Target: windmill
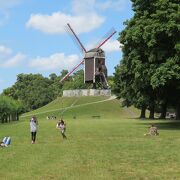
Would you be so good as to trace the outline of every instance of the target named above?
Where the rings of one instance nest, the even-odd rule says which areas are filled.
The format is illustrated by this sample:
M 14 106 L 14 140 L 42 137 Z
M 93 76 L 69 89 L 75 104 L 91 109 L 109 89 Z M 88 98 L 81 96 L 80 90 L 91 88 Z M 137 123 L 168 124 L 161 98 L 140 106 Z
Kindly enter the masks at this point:
M 85 54 L 83 59 L 81 60 L 79 64 L 75 66 L 72 70 L 63 77 L 60 82 L 64 82 L 80 65 L 84 64 L 84 83 L 88 83 L 93 84 L 93 88 L 96 89 L 96 85 L 99 84 L 102 89 L 108 89 L 108 87 L 109 87 L 106 79 L 107 77 L 107 69 L 105 63 L 105 53 L 101 48 L 101 46 L 105 44 L 116 32 L 117 31 L 113 30 L 109 33 L 106 35 L 106 39 L 105 37 L 102 42 L 101 42 L 94 48 L 87 51 L 74 31 L 70 25 L 71 24 L 67 24 L 67 27 L 68 29 L 72 34 L 80 47 L 84 53 Z

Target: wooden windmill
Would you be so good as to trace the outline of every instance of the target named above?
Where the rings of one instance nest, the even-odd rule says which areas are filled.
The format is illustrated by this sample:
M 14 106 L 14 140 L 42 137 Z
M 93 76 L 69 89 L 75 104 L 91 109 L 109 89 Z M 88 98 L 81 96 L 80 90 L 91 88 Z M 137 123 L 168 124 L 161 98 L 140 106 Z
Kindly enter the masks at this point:
M 89 83 L 93 84 L 93 88 L 96 88 L 96 84 L 100 84 L 102 89 L 108 89 L 108 84 L 106 79 L 107 77 L 107 69 L 105 63 L 105 53 L 101 48 L 101 46 L 107 42 L 116 32 L 114 30 L 109 34 L 107 36 L 97 47 L 88 51 L 85 48 L 74 31 L 70 25 L 71 24 L 67 24 L 68 29 L 73 35 L 75 39 L 78 43 L 83 51 L 85 55 L 84 57 L 77 66 L 76 66 L 67 74 L 62 78 L 60 82 L 64 82 L 80 65 L 84 64 L 84 83 Z

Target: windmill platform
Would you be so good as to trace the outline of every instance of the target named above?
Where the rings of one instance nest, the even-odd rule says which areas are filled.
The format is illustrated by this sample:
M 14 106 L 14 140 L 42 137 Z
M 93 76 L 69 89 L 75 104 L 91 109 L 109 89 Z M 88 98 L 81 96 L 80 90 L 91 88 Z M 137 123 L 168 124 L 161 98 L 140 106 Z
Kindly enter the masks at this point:
M 89 96 L 111 96 L 111 90 L 109 89 L 76 89 L 74 90 L 64 90 L 63 93 L 63 97 L 74 97 Z

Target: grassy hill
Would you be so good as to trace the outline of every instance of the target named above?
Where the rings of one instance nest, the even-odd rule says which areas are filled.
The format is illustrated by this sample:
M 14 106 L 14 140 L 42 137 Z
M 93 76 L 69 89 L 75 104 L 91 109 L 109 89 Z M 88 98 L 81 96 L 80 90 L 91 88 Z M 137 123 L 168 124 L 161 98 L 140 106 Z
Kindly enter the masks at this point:
M 21 117 L 28 117 L 33 115 L 42 116 L 40 117 L 52 116 L 52 115 L 57 117 L 72 118 L 75 116 L 78 118 L 92 118 L 92 116 L 95 116 L 108 117 L 116 115 L 118 116 L 121 110 L 122 110 L 121 115 L 122 117 L 125 111 L 121 108 L 121 105 L 119 100 L 113 99 L 109 101 L 109 97 L 102 96 L 96 97 L 62 97 L 58 98 L 54 101 L 47 105 L 34 111 L 27 113 Z
M 0 175 L 1 179 L 17 180 L 32 179 L 82 180 L 98 180 L 141 179 L 180 179 L 180 176 L 178 168 L 180 164 L 180 157 L 179 153 L 180 145 L 180 130 L 179 122 L 175 121 L 163 121 L 155 120 L 153 121 L 159 127 L 160 136 L 156 137 L 146 137 L 142 135 L 147 132 L 149 124 L 153 122 L 148 120 L 138 120 L 138 111 L 133 108 L 122 108 L 119 101 L 115 99 L 108 100 L 109 97 L 83 97 L 79 98 L 76 97 L 72 98 L 59 98 L 51 103 L 35 111 L 24 114 L 18 122 L 0 125 L 0 139 L 4 136 L 12 136 L 12 146 L 5 148 L 0 148 Z M 39 130 L 37 136 L 37 140 L 36 144 L 31 144 L 29 128 L 29 118 L 34 114 L 38 117 L 39 123 Z M 46 116 L 54 115 L 59 119 L 62 115 L 67 124 L 67 140 L 63 140 L 59 132 L 55 127 L 57 120 L 47 120 Z M 101 118 L 92 118 L 97 114 Z M 76 115 L 76 119 L 72 118 Z

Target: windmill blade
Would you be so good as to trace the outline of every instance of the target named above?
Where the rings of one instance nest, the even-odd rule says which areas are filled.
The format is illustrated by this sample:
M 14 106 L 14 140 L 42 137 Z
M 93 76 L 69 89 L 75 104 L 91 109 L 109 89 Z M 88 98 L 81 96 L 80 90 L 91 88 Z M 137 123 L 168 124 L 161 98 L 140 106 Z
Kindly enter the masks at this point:
M 70 32 L 73 36 L 73 38 L 78 45 L 79 45 L 82 50 L 82 51 L 86 53 L 87 52 L 85 48 L 76 34 L 72 28 L 69 23 L 67 24 L 68 30 L 67 28 L 68 32 Z
M 68 73 L 60 80 L 61 83 L 65 81 L 78 67 L 82 64 L 84 63 L 84 59 L 82 60 L 81 61 L 78 65 L 77 65 Z
M 100 43 L 99 42 L 96 48 L 99 48 L 107 42 L 116 32 L 117 31 L 113 28 L 109 30 L 108 33 L 106 33 L 104 37 L 102 39 Z
M 65 28 L 65 29 L 67 33 L 74 43 L 79 51 L 83 54 L 85 53 L 83 48 L 79 45 L 79 41 L 78 43 L 77 40 L 74 35 L 71 31 L 67 25 Z

